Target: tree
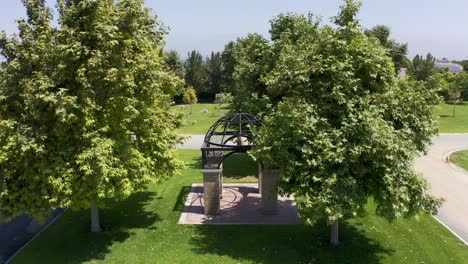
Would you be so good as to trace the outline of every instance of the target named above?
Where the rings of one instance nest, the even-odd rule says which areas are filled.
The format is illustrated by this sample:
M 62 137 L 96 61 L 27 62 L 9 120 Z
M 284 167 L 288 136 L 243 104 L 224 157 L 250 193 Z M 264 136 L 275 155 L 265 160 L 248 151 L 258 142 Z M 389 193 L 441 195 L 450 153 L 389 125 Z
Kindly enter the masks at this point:
M 58 26 L 52 26 L 52 11 L 45 6 L 44 0 L 24 0 L 28 19 L 19 21 L 19 37 L 8 37 L 3 32 L 0 38 L 0 52 L 5 59 L 2 63 L 0 73 L 0 142 L 2 150 L 0 154 L 0 215 L 3 221 L 24 213 L 44 219 L 51 208 L 63 207 L 80 208 L 91 208 L 91 231 L 101 231 L 98 208 L 104 206 L 107 199 L 124 199 L 147 184 L 171 175 L 180 167 L 180 162 L 174 158 L 172 147 L 180 138 L 173 132 L 180 124 L 179 117 L 170 111 L 170 100 L 182 81 L 163 65 L 163 38 L 166 32 L 149 9 L 143 7 L 143 0 L 102 1 L 84 0 L 80 1 L 70 0 L 58 1 Z
M 465 71 L 458 74 L 454 77 L 453 86 L 457 88 L 461 94 L 461 99 L 466 101 L 467 99 L 468 101 L 468 72 Z
M 448 68 L 440 68 L 434 70 L 433 74 L 425 80 L 421 81 L 427 88 L 435 91 L 446 101 L 450 101 L 450 94 L 453 88 L 454 83 L 456 75 L 450 72 L 449 72 Z
M 388 54 L 392 59 L 395 66 L 396 73 L 398 73 L 401 68 L 409 68 L 410 62 L 407 57 L 408 49 L 408 45 L 405 43 L 398 43 L 394 40 L 390 39 L 391 31 L 388 26 L 381 25 L 377 25 L 371 29 L 365 31 L 365 35 L 376 37 L 382 46 L 383 46 L 388 50 L 389 54 Z
M 178 52 L 174 50 L 169 50 L 171 51 L 165 52 L 165 56 L 164 59 L 168 67 L 180 77 L 178 78 L 184 78 L 185 74 L 184 63 L 180 56 Z
M 410 217 L 422 212 L 435 213 L 441 201 L 427 194 L 428 183 L 414 171 L 412 160 L 417 154 L 426 150 L 437 130 L 431 109 L 438 99 L 434 90 L 426 89 L 423 83 L 411 80 L 398 80 L 395 75 L 392 59 L 385 48 L 363 32 L 356 16 L 361 5 L 351 0 L 346 0 L 339 14 L 333 20 L 336 27 L 327 26 L 305 17 L 292 19 L 294 34 L 274 29 L 270 32 L 279 32 L 273 43 L 264 43 L 265 47 L 250 50 L 250 63 L 241 60 L 236 66 L 235 75 L 245 72 L 261 72 L 252 77 L 252 93 L 261 88 L 265 90 L 270 110 L 264 114 L 266 125 L 255 132 L 254 147 L 250 153 L 258 160 L 279 166 L 281 174 L 278 185 L 281 193 L 294 196 L 302 219 L 309 225 L 325 217 L 331 225 L 331 245 L 338 244 L 338 220 L 360 214 L 371 197 L 377 205 L 377 214 L 391 220 L 401 217 Z M 260 58 L 272 50 L 276 52 L 267 68 Z
M 266 86 L 263 79 L 271 62 L 273 54 L 273 49 L 265 38 L 258 34 L 250 34 L 244 38 L 240 38 L 235 42 L 229 43 L 225 50 L 229 48 L 231 62 L 234 67 L 231 77 L 231 83 L 228 92 L 234 95 L 231 106 L 233 112 L 241 110 L 247 112 L 259 114 L 267 112 L 270 99 L 267 94 Z
M 221 55 L 218 51 L 217 53 L 212 52 L 210 57 L 206 59 L 206 84 L 208 92 L 213 95 L 221 92 L 222 90 L 223 72 L 223 64 L 222 60 Z
M 221 55 L 222 62 L 223 66 L 222 71 L 222 90 L 225 92 L 233 91 L 234 89 L 234 81 L 233 76 L 236 64 L 236 61 L 234 57 L 235 47 L 236 49 L 236 44 L 234 41 L 230 41 L 229 43 L 225 45 L 224 49 Z
M 199 93 L 207 92 L 206 83 L 206 66 L 204 62 L 203 57 L 198 51 L 194 50 L 188 54 L 188 58 L 185 62 L 185 70 L 186 72 L 185 77 L 185 81 L 186 85 L 191 86 Z
M 427 81 L 435 72 L 435 64 L 436 60 L 429 52 L 424 59 L 421 55 L 416 55 L 413 59 L 409 69 L 409 74 L 411 78 L 416 80 L 419 81 Z
M 450 96 L 451 102 L 453 105 L 453 113 L 452 117 L 455 118 L 455 116 L 456 104 L 460 102 L 460 100 L 461 94 L 457 88 L 452 88 L 451 93 L 450 91 Z
M 190 87 L 184 92 L 183 97 L 183 102 L 186 104 L 190 104 L 190 116 L 192 113 L 192 104 L 196 104 L 198 100 L 197 98 L 195 89 L 192 87 Z
M 468 60 L 464 60 L 461 62 L 462 68 L 463 66 L 463 71 L 466 72 L 468 72 Z

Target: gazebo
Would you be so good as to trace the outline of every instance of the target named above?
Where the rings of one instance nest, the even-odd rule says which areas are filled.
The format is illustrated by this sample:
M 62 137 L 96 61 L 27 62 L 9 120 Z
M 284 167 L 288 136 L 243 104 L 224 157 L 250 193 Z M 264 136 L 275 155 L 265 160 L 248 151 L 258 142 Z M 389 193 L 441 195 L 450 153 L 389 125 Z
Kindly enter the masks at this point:
M 235 153 L 245 153 L 252 148 L 253 136 L 252 130 L 256 127 L 264 125 L 264 123 L 261 118 L 251 114 L 241 112 L 237 112 L 222 117 L 210 127 L 206 134 L 201 148 L 202 154 L 203 187 L 204 209 L 204 215 L 215 215 L 220 213 L 220 201 L 222 193 L 223 183 L 223 162 L 225 158 Z M 261 195 L 261 200 L 262 212 L 270 214 L 275 213 L 277 209 L 278 195 L 276 185 L 279 175 L 279 170 L 275 167 L 259 161 L 259 191 Z

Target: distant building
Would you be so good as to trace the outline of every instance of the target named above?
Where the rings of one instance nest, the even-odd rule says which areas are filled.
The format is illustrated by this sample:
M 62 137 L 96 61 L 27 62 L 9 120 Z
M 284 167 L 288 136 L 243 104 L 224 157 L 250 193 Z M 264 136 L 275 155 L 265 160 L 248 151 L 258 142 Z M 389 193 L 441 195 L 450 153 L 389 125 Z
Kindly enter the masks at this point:
M 398 77 L 401 79 L 405 79 L 407 75 L 407 68 L 401 68 L 398 74 Z
M 439 69 L 440 68 L 448 68 L 449 72 L 457 74 L 463 71 L 463 67 L 461 65 L 453 63 L 447 62 L 436 62 L 435 64 L 435 68 Z

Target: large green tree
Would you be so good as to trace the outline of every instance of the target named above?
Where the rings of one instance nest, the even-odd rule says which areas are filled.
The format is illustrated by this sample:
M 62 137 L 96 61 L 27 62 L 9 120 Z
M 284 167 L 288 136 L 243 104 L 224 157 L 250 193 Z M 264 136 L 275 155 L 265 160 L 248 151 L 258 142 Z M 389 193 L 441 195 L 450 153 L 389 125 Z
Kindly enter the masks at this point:
M 235 42 L 231 42 L 226 46 L 224 54 L 225 58 L 229 58 L 229 63 L 227 67 L 233 67 L 232 71 L 230 72 L 230 76 L 226 76 L 229 81 L 229 86 L 227 91 L 235 95 L 231 105 L 232 111 L 237 111 L 241 110 L 247 112 L 259 114 L 267 112 L 270 105 L 270 98 L 263 79 L 269 69 L 272 60 L 273 52 L 272 48 L 268 41 L 262 36 L 258 34 L 250 34 L 244 38 L 240 38 Z
M 399 43 L 394 40 L 390 38 L 391 32 L 390 27 L 382 25 L 378 25 L 364 32 L 369 36 L 372 36 L 377 38 L 382 45 L 388 50 L 388 55 L 391 57 L 395 67 L 396 73 L 402 68 L 409 68 L 410 62 L 407 57 L 408 49 L 408 45 L 405 43 Z
M 192 86 L 198 93 L 203 93 L 207 92 L 206 81 L 206 67 L 205 62 L 201 53 L 195 50 L 188 53 L 188 57 L 185 62 L 185 81 L 188 86 Z
M 433 54 L 428 53 L 425 58 L 421 55 L 416 55 L 413 59 L 409 68 L 409 74 L 412 79 L 419 81 L 427 81 L 429 80 L 431 76 L 433 76 L 436 71 L 435 67 L 436 59 L 431 55 Z
M 221 58 L 223 66 L 222 71 L 222 84 L 221 84 L 223 92 L 228 92 L 228 91 L 232 92 L 235 81 L 234 82 L 233 75 L 235 69 L 236 63 L 236 61 L 234 56 L 236 45 L 235 41 L 230 41 L 229 43 L 225 45 L 223 52 L 221 54 Z
M 164 62 L 165 61 L 167 66 L 173 71 L 181 78 L 184 78 L 185 76 L 184 62 L 181 58 L 178 52 L 174 50 L 169 50 L 171 51 L 165 52 Z
M 234 78 L 249 86 L 253 94 L 263 91 L 267 112 L 257 111 L 265 117 L 266 125 L 256 132 L 255 148 L 251 152 L 258 160 L 279 166 L 281 172 L 279 184 L 280 191 L 287 195 L 293 195 L 297 203 L 300 215 L 306 223 L 312 223 L 324 217 L 332 224 L 331 242 L 335 246 L 338 242 L 338 220 L 360 214 L 370 198 L 377 204 L 377 213 L 390 220 L 400 217 L 410 217 L 422 212 L 435 213 L 441 201 L 427 194 L 428 184 L 414 171 L 413 162 L 416 155 L 425 151 L 437 129 L 432 116 L 432 107 L 437 101 L 436 93 L 419 82 L 411 80 L 405 81 L 397 79 L 393 62 L 387 50 L 376 39 L 365 34 L 356 17 L 360 4 L 350 0 L 346 0 L 339 14 L 333 20 L 335 27 L 323 25 L 312 17 L 287 14 L 272 20 L 272 44 L 258 38 L 257 44 L 238 49 Z M 243 95 L 233 94 L 239 100 L 261 103 Z
M 460 64 L 462 65 L 463 69 L 464 72 L 468 72 L 468 60 L 462 60 Z
M 150 182 L 172 175 L 181 164 L 174 158 L 171 148 L 179 139 L 173 132 L 179 124 L 178 117 L 170 111 L 169 102 L 181 81 L 163 65 L 163 38 L 166 32 L 152 12 L 143 6 L 143 0 L 61 0 L 57 2 L 58 26 L 52 26 L 52 11 L 45 6 L 44 0 L 23 0 L 29 19 L 19 21 L 19 35 L 10 37 L 3 33 L 0 38 L 0 52 L 4 58 L 0 72 L 0 185 L 0 217 L 4 220 L 26 212 L 37 217 L 44 217 L 51 208 L 63 207 L 80 208 L 91 208 L 91 231 L 101 231 L 97 208 L 103 206 L 108 198 L 124 199 Z
M 208 90 L 209 93 L 214 95 L 223 91 L 223 63 L 221 55 L 221 53 L 217 52 L 216 53 L 212 52 L 210 56 L 206 60 L 206 83 Z
M 455 76 L 454 79 L 453 83 L 453 87 L 458 89 L 460 91 L 462 100 L 468 101 L 468 71 L 463 71 Z

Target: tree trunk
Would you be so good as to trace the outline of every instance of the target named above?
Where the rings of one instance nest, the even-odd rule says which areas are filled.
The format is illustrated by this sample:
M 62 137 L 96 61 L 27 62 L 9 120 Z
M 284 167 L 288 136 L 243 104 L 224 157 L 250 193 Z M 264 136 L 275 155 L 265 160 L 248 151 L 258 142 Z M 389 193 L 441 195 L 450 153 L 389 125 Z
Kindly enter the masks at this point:
M 453 118 L 455 118 L 455 112 L 456 102 L 454 102 L 453 105 L 454 105 L 453 108 Z
M 339 220 L 337 219 L 332 223 L 331 228 L 330 244 L 335 247 L 336 246 L 338 246 L 339 242 Z
M 92 204 L 91 207 L 91 232 L 101 232 L 102 230 L 102 229 L 99 222 L 99 210 L 96 204 Z

